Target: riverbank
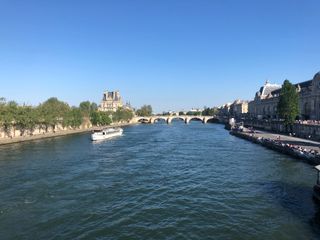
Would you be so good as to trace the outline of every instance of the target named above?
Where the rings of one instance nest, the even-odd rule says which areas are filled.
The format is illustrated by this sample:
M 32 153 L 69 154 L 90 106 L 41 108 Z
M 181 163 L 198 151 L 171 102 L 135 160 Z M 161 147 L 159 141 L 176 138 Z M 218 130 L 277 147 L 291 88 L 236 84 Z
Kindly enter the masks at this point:
M 259 144 L 270 149 L 289 155 L 296 158 L 302 159 L 307 162 L 311 164 L 320 164 L 320 143 L 318 142 L 305 139 L 280 134 L 276 134 L 264 131 L 251 131 L 244 127 L 243 131 L 235 130 L 231 130 L 229 134 L 245 139 L 254 143 Z
M 318 121 L 296 121 L 292 126 L 291 130 L 290 130 L 296 137 L 303 138 L 316 141 L 320 141 L 320 125 Z M 285 125 L 283 121 L 277 120 L 251 120 L 247 119 L 243 121 L 243 125 L 250 128 L 250 127 L 264 131 L 282 134 L 286 134 L 287 130 Z M 239 122 L 241 121 L 243 120 L 239 120 Z
M 49 138 L 57 137 L 81 133 L 90 132 L 94 130 L 97 130 L 105 128 L 118 127 L 123 127 L 131 125 L 135 125 L 132 123 L 123 123 L 121 124 L 117 124 L 100 127 L 92 127 L 84 129 L 65 130 L 53 133 L 46 133 L 39 135 L 28 136 L 24 136 L 12 138 L 0 139 L 0 145 L 5 145 L 9 144 L 18 143 L 29 141 L 44 139 Z

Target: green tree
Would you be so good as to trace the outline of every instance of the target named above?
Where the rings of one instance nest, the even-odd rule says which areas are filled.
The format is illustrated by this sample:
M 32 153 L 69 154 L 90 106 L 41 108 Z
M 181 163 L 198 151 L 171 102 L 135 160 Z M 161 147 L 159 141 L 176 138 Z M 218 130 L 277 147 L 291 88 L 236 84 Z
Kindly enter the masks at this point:
M 2 97 L 0 99 L 0 127 L 3 127 L 4 117 L 4 116 L 6 109 L 6 99 Z
M 63 118 L 70 110 L 70 108 L 68 104 L 58 100 L 57 98 L 53 97 L 54 98 L 50 98 L 39 106 L 40 118 L 40 123 L 41 123 L 45 126 L 46 132 L 50 126 L 51 126 L 54 130 L 56 125 L 63 122 Z
M 297 90 L 296 92 L 296 87 L 292 84 L 291 84 L 289 80 L 285 80 L 282 86 L 280 94 L 279 101 L 277 107 L 277 111 L 280 117 L 280 118 L 284 119 L 286 127 L 287 126 L 291 126 L 294 122 L 299 113 L 299 104 L 298 106 L 299 96 Z
M 191 116 L 199 116 L 203 113 L 202 112 L 196 111 L 188 111 L 186 114 L 186 115 Z
M 96 126 L 100 126 L 109 125 L 113 122 L 112 121 L 108 112 L 103 112 L 95 111 L 91 113 L 90 119 L 92 124 Z
M 86 117 L 90 116 L 91 110 L 92 112 L 91 108 L 91 104 L 90 101 L 83 101 L 85 102 L 81 102 L 79 106 L 81 113 Z
M 91 105 L 91 111 L 97 111 L 98 109 L 98 105 L 96 103 L 92 102 Z
M 90 116 L 90 120 L 92 124 L 93 125 L 97 126 L 99 121 L 100 121 L 99 118 L 100 120 L 100 115 L 98 111 L 93 111 L 95 112 L 92 112 Z
M 4 97 L 0 97 L 0 106 L 2 106 L 6 104 L 6 99 Z
M 99 112 L 100 114 L 100 120 L 99 125 L 106 126 L 104 125 L 109 125 L 113 122 L 112 121 L 109 114 L 106 112 Z
M 3 100 L 2 101 L 0 111 L 0 121 L 3 128 L 7 135 L 8 134 L 9 134 L 15 122 L 18 109 L 18 105 L 16 102 L 12 101 L 11 101 L 7 103 Z
M 167 116 L 171 114 L 168 112 L 164 112 L 166 111 L 162 112 L 163 117 L 164 116 Z
M 151 116 L 153 111 L 152 112 L 152 108 L 151 105 L 143 105 L 141 108 L 136 111 L 136 114 L 139 116 Z
M 212 116 L 217 114 L 218 113 L 218 109 L 216 108 L 211 108 L 205 107 L 203 111 L 202 110 L 202 115 L 208 116 Z
M 17 107 L 14 119 L 15 119 L 15 124 L 16 128 L 20 130 L 21 134 L 22 136 L 26 130 L 28 130 L 32 133 L 39 122 L 39 117 L 37 109 L 31 106 L 27 106 L 23 105 L 24 106 L 19 106 Z
M 83 121 L 82 110 L 81 112 L 80 108 L 72 107 L 68 112 L 67 111 L 63 117 L 63 121 L 62 124 L 64 127 L 69 126 L 73 128 L 79 127 L 82 123 Z
M 128 109 L 118 108 L 116 112 L 112 114 L 112 118 L 113 122 L 128 121 L 132 119 L 133 117 L 133 113 L 132 111 Z

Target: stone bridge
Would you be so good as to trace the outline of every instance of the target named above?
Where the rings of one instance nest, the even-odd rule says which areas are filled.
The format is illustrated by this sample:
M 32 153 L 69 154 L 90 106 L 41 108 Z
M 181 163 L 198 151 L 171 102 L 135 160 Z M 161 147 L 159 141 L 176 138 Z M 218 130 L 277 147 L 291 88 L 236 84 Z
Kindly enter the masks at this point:
M 135 117 L 130 121 L 133 123 L 145 122 L 146 123 L 154 123 L 159 120 L 163 120 L 168 124 L 170 124 L 171 123 L 173 119 L 179 119 L 183 121 L 187 124 L 192 120 L 195 120 L 202 121 L 202 123 L 206 123 L 210 120 L 215 120 L 219 119 L 215 116 L 191 116 L 187 115 L 181 116 L 165 116 L 158 115 L 154 116 L 151 116 L 147 117 L 139 116 Z

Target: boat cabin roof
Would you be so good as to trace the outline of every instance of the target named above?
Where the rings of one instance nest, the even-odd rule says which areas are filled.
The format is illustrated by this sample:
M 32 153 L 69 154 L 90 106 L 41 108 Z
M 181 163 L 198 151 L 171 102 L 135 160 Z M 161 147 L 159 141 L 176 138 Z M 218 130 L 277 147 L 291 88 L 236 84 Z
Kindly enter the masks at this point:
M 318 166 L 315 166 L 315 169 L 320 172 L 320 165 L 316 165 Z

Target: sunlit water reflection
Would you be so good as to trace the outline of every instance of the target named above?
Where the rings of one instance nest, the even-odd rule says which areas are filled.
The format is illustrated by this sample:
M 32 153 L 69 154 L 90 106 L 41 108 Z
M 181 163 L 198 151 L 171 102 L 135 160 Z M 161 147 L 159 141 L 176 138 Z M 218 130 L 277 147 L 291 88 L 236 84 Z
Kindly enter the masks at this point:
M 320 237 L 319 226 L 319 214 L 316 206 L 312 200 L 312 188 L 316 175 L 311 166 L 290 157 L 276 153 L 230 135 L 221 125 L 192 122 L 188 125 L 178 122 L 170 124 L 139 125 L 125 128 L 124 136 L 107 141 L 96 143 L 90 142 L 89 133 L 0 147 L 0 239 L 174 239 L 316 239 Z

